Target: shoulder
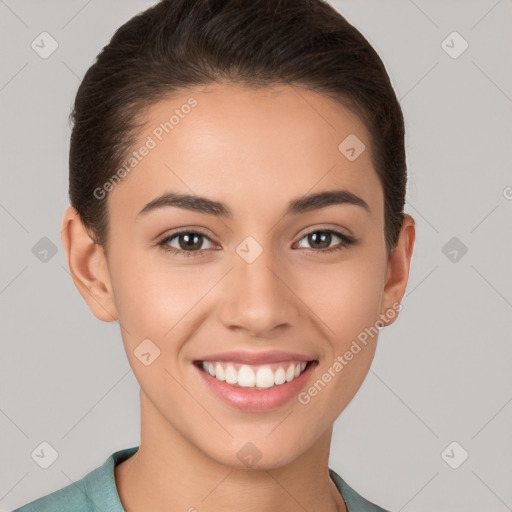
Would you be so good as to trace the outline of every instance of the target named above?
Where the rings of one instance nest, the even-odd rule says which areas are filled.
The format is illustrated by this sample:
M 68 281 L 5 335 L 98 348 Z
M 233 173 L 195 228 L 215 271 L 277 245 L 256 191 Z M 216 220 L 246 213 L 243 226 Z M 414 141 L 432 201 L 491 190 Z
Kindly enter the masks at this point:
M 69 485 L 52 493 L 37 499 L 17 509 L 12 512 L 68 512 L 89 512 L 95 510 L 88 501 L 87 496 L 80 481 Z
M 348 512 L 390 512 L 367 500 L 361 496 L 353 489 L 335 472 L 331 469 L 329 469 L 329 473 L 341 494 L 347 506 Z
M 124 512 L 117 491 L 114 475 L 113 467 L 135 453 L 139 447 L 133 447 L 115 452 L 109 456 L 103 465 L 93 470 L 81 479 L 45 496 L 39 498 L 13 511 L 14 512 L 94 512 L 99 511 Z

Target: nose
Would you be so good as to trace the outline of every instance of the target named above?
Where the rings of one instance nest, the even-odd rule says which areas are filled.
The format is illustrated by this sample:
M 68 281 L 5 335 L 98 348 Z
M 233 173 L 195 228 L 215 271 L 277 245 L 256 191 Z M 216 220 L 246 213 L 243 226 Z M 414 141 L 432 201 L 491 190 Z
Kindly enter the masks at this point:
M 271 337 L 279 331 L 296 325 L 300 310 L 300 302 L 293 292 L 293 278 L 290 273 L 285 270 L 283 265 L 278 264 L 270 249 L 266 249 L 251 263 L 234 253 L 233 268 L 223 283 L 222 302 L 220 309 L 220 320 L 227 329 L 243 331 L 245 335 L 256 337 Z

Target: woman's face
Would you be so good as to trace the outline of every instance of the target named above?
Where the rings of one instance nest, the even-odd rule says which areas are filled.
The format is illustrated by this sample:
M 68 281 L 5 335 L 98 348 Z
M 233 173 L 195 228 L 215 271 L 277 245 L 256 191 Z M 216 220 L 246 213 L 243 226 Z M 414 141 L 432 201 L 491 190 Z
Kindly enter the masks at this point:
M 383 191 L 371 160 L 371 143 L 367 129 L 356 115 L 324 95 L 287 86 L 255 90 L 233 85 L 217 85 L 184 93 L 153 105 L 135 149 L 137 162 L 108 193 L 109 246 L 104 295 L 86 299 L 97 316 L 107 321 L 106 310 L 119 320 L 127 357 L 141 388 L 145 428 L 173 432 L 218 462 L 242 468 L 250 455 L 259 467 L 276 467 L 291 461 L 325 440 L 336 418 L 354 396 L 368 372 L 376 346 L 376 327 L 392 323 L 405 288 L 410 254 L 404 243 L 398 245 L 395 268 L 385 251 Z M 239 377 L 241 385 L 229 384 L 204 372 L 196 362 L 206 360 L 221 361 L 218 378 Z M 264 390 L 251 388 L 252 370 L 262 388 L 269 385 L 267 378 L 286 382 Z M 290 361 L 312 361 L 297 380 Z M 176 203 L 164 200 L 145 206 L 168 193 L 191 196 Z M 235 371 L 250 361 L 242 356 L 262 356 L 262 363 Z M 344 192 L 310 201 L 310 196 L 333 191 Z

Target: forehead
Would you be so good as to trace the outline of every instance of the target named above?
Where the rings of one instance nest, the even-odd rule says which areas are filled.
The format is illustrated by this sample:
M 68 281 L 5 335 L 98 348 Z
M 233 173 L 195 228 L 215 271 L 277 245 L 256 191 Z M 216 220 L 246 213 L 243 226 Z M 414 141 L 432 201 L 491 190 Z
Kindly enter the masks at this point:
M 174 191 L 204 196 L 230 204 L 234 212 L 249 206 L 271 212 L 273 204 L 278 212 L 289 199 L 313 192 L 343 187 L 364 198 L 375 214 L 382 209 L 382 190 L 371 160 L 371 141 L 365 125 L 357 115 L 328 96 L 293 86 L 281 85 L 255 89 L 232 84 L 217 84 L 181 92 L 154 104 L 145 113 L 144 125 L 134 150 L 149 147 L 117 186 L 110 192 L 109 209 L 114 216 L 117 209 L 123 209 L 123 215 L 136 215 L 145 204 L 164 192 Z

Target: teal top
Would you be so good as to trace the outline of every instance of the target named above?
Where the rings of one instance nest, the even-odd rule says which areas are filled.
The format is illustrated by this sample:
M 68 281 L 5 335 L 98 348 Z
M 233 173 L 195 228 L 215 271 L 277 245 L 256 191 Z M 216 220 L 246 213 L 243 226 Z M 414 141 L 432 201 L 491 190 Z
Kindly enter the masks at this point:
M 93 470 L 80 480 L 54 492 L 33 501 L 13 511 L 14 512 L 125 512 L 118 494 L 114 474 L 114 467 L 130 457 L 140 448 L 136 446 L 115 452 L 109 456 L 103 465 Z M 340 476 L 329 468 L 329 473 L 345 502 L 349 512 L 389 512 L 368 501 L 355 492 Z

